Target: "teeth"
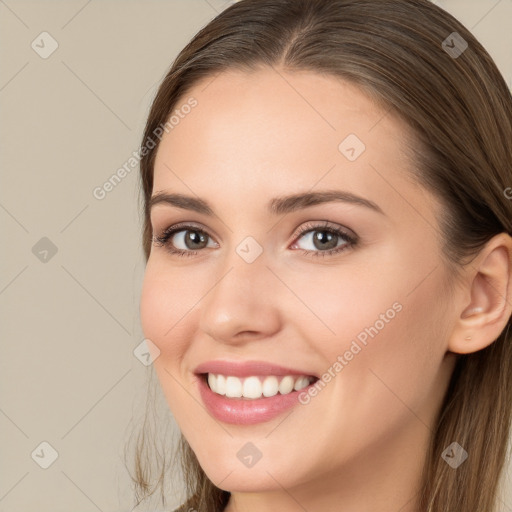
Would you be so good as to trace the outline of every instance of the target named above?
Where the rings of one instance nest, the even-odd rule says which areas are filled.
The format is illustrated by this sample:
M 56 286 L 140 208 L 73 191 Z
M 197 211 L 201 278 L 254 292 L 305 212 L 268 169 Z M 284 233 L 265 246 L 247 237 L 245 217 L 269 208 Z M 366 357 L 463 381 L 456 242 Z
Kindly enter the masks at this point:
M 244 379 L 242 391 L 242 395 L 246 398 L 256 399 L 261 397 L 262 391 L 262 386 L 260 381 L 258 377 L 249 377 Z M 230 377 L 239 381 L 241 381 L 238 378 Z
M 208 383 L 211 390 L 216 393 L 222 395 L 232 398 L 238 398 L 257 399 L 263 397 L 272 397 L 279 393 L 283 395 L 292 392 L 293 390 L 297 391 L 306 387 L 315 379 L 307 376 L 294 377 L 289 375 L 282 377 L 280 382 L 276 376 L 259 377 L 257 376 L 252 376 L 240 379 L 234 376 L 226 376 L 219 374 L 214 374 L 208 373 Z
M 262 387 L 262 392 L 265 397 L 269 397 L 274 396 L 278 393 L 278 381 L 277 377 L 273 376 L 269 376 L 264 379 Z
M 238 378 L 231 376 L 227 376 L 226 381 L 225 391 L 227 397 L 241 397 L 243 389 L 242 386 L 242 382 Z
M 293 389 L 295 381 L 294 381 L 293 377 L 289 376 L 285 376 L 281 381 L 279 385 L 279 390 L 280 394 L 286 394 L 290 393 Z
M 295 382 L 294 389 L 295 390 L 297 391 L 306 387 L 310 384 L 310 379 L 307 377 L 301 376 L 303 377 L 299 377 Z

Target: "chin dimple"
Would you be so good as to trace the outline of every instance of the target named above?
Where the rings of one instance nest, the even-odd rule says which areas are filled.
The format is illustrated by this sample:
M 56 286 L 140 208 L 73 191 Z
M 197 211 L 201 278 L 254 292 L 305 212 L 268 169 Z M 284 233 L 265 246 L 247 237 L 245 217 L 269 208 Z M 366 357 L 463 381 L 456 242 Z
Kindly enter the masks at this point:
M 210 388 L 214 393 L 225 396 L 229 398 L 239 398 L 256 399 L 264 397 L 271 397 L 280 394 L 285 395 L 294 391 L 298 391 L 306 387 L 316 379 L 313 377 L 304 375 L 302 376 L 250 376 L 242 378 L 217 374 L 208 373 L 207 376 L 207 381 Z

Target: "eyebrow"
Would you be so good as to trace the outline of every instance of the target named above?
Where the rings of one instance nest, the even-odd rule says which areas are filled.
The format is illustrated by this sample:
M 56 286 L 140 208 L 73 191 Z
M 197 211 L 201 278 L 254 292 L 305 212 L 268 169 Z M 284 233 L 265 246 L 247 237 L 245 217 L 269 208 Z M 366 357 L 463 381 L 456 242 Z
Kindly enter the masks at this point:
M 316 205 L 331 202 L 342 202 L 365 207 L 375 211 L 383 215 L 386 215 L 380 207 L 372 201 L 347 191 L 331 190 L 325 191 L 309 192 L 277 197 L 270 200 L 267 205 L 268 211 L 275 216 L 292 212 Z M 157 204 L 166 204 L 179 208 L 194 211 L 198 213 L 210 216 L 214 216 L 214 211 L 208 202 L 202 199 L 177 193 L 172 193 L 158 192 L 150 198 L 148 206 L 150 211 Z

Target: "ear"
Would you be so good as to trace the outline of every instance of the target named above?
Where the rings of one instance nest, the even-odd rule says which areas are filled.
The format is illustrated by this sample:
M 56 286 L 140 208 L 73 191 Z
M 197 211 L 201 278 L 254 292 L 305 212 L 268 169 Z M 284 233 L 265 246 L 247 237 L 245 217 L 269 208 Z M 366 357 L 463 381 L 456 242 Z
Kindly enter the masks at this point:
M 458 317 L 455 321 L 448 343 L 448 350 L 455 353 L 463 354 L 475 352 L 486 347 L 495 341 L 506 327 L 512 313 L 512 238 L 506 233 L 500 233 L 491 239 L 472 262 L 467 265 L 467 285 L 462 291 L 464 297 L 461 301 L 462 306 Z

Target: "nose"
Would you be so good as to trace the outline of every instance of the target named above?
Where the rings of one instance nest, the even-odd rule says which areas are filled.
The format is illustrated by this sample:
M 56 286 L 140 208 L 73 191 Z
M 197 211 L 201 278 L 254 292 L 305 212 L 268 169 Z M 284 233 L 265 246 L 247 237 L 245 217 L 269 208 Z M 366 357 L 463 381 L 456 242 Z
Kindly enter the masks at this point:
M 201 330 L 212 338 L 222 343 L 240 344 L 241 342 L 270 337 L 280 329 L 282 320 L 280 308 L 280 299 L 285 300 L 282 296 L 282 284 L 268 267 L 265 258 L 261 256 L 251 263 L 247 263 L 235 253 L 222 267 L 212 280 L 210 290 L 201 302 L 200 325 Z

